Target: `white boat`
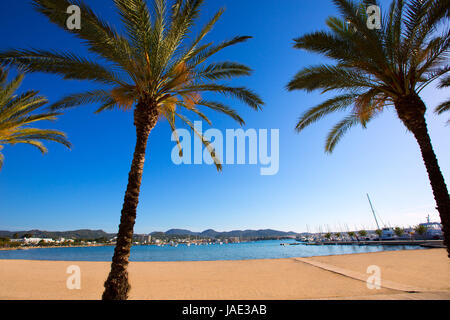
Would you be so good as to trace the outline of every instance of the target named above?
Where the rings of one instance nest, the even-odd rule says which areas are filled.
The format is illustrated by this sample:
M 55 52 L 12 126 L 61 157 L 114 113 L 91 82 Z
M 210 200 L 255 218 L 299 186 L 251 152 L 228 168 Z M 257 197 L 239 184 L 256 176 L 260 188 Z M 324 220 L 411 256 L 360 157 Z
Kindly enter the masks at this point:
M 386 227 L 382 229 L 381 237 L 381 240 L 394 240 L 396 237 L 395 233 L 393 228 Z
M 427 228 L 426 233 L 426 235 L 425 233 L 427 239 L 435 239 L 437 240 L 442 238 L 443 236 L 442 226 L 440 223 L 434 222 L 430 222 L 428 217 L 428 222 L 426 223 L 421 223 L 420 226 L 423 226 Z
M 295 237 L 297 238 L 295 240 L 299 242 L 313 242 L 315 241 L 313 237 L 312 236 L 308 237 L 303 236 L 299 237 Z

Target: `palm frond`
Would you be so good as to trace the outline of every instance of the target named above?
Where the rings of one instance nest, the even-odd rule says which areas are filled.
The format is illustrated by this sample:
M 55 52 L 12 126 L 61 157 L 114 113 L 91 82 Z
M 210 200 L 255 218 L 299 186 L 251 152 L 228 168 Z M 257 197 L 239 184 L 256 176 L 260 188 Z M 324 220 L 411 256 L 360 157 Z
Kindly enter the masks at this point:
M 231 79 L 235 77 L 242 76 L 246 76 L 250 75 L 252 70 L 248 67 L 242 64 L 234 62 L 217 62 L 211 64 L 204 68 L 195 75 L 194 79 L 200 78 L 204 78 L 210 80 Z
M 127 31 L 127 36 L 131 41 L 134 48 L 138 48 L 140 52 L 152 52 L 150 36 L 152 31 L 151 17 L 149 10 L 145 1 L 141 0 L 113 0 L 118 10 L 122 21 Z
M 61 28 L 69 32 L 74 34 L 81 39 L 86 42 L 90 51 L 95 53 L 123 68 L 132 72 L 133 68 L 129 61 L 135 54 L 134 50 L 127 40 L 127 39 L 120 35 L 108 24 L 102 20 L 93 12 L 91 8 L 82 1 L 74 0 L 32 0 L 36 10 L 44 15 L 53 23 L 57 25 Z M 67 17 L 67 9 L 72 3 L 80 7 L 82 25 L 81 29 L 68 30 L 66 25 Z
M 24 143 L 24 141 L 34 141 L 45 140 L 57 142 L 64 145 L 69 148 L 71 147 L 70 141 L 69 143 L 65 134 L 57 130 L 44 129 L 32 128 L 22 128 L 16 130 L 10 135 L 1 139 L 2 143 L 16 144 L 17 143 Z
M 241 125 L 245 124 L 244 120 L 240 117 L 236 111 L 221 103 L 217 102 L 203 100 L 199 100 L 197 104 L 201 106 L 204 106 L 218 112 L 220 112 L 229 116 L 236 121 Z
M 190 61 L 189 65 L 193 67 L 197 66 L 205 61 L 210 57 L 222 50 L 233 45 L 247 41 L 247 40 L 253 38 L 249 36 L 237 36 L 230 40 L 225 41 L 218 45 L 214 46 L 210 46 L 205 49 L 200 51 L 190 59 Z
M 313 52 L 323 54 L 332 59 L 343 61 L 347 61 L 352 58 L 356 60 L 358 56 L 357 52 L 351 47 L 351 43 L 329 32 L 319 31 L 310 33 L 294 39 L 294 48 L 298 49 L 302 49 Z M 334 31 L 339 34 L 346 29 L 342 20 L 331 16 L 327 21 L 327 25 Z
M 202 143 L 207 149 L 212 158 L 217 170 L 220 171 L 222 170 L 222 165 L 216 154 L 215 148 L 211 147 L 211 143 L 204 137 L 202 133 L 197 131 L 195 127 L 189 119 L 180 114 L 176 112 L 175 113 L 176 115 L 190 127 L 197 136 L 198 136 Z
M 422 59 L 418 59 L 421 63 L 411 67 L 409 73 L 410 77 L 419 78 L 425 73 L 430 71 L 434 71 L 433 69 L 440 66 L 448 61 L 449 56 L 450 58 L 450 31 L 447 31 L 446 34 L 441 37 L 437 37 L 430 41 L 426 48 L 423 50 Z
M 289 91 L 301 89 L 310 92 L 321 88 L 323 93 L 330 90 L 343 89 L 348 89 L 355 90 L 374 87 L 378 85 L 372 81 L 368 77 L 364 77 L 362 74 L 344 67 L 328 65 L 318 65 L 320 66 L 307 67 L 296 74 L 293 80 L 289 83 L 287 87 Z
M 171 128 L 172 134 L 174 137 L 177 144 L 177 146 L 179 150 L 179 156 L 182 157 L 183 155 L 183 151 L 175 123 L 175 109 L 167 107 L 168 106 L 163 106 L 160 110 L 160 114 L 162 114 L 167 120 Z
M 443 114 L 445 112 L 450 111 L 450 99 L 448 99 L 448 100 L 442 103 L 435 108 L 435 113 L 439 114 Z M 442 78 L 442 79 L 439 85 L 439 88 L 445 88 L 450 87 L 450 75 L 445 76 L 447 77 Z M 450 120 L 448 120 L 447 123 L 450 124 Z
M 224 9 L 220 9 L 203 28 L 195 39 L 189 47 L 182 56 L 182 57 L 179 62 L 185 62 L 190 60 L 195 54 L 197 48 L 200 43 L 211 30 L 218 21 L 224 12 L 225 11 Z
M 225 85 L 215 84 L 201 84 L 197 85 L 193 85 L 185 87 L 176 93 L 180 94 L 193 91 L 198 92 L 208 91 L 222 94 L 235 97 L 245 103 L 251 107 L 256 110 L 260 109 L 264 103 L 260 97 L 255 93 L 248 89 L 244 87 L 230 87 Z
M 441 114 L 445 112 L 450 110 L 450 99 L 446 101 L 445 101 L 435 108 L 435 112 L 438 114 Z
M 438 88 L 443 88 L 450 87 L 450 74 L 442 78 L 438 86 Z
M 111 98 L 112 100 L 111 92 L 106 90 L 93 90 L 95 91 L 90 91 L 68 95 L 56 102 L 51 105 L 50 108 L 52 110 L 65 109 L 85 104 L 98 103 L 96 102 L 105 103 L 110 102 Z
M 65 79 L 86 80 L 90 80 L 108 84 L 121 84 L 120 78 L 110 70 L 108 68 L 86 58 L 78 56 L 73 53 L 65 52 L 59 52 L 44 50 L 32 49 L 30 50 L 13 50 L 0 53 L 0 61 L 3 66 L 12 64 L 24 71 L 29 73 L 34 72 L 41 72 L 59 75 Z
M 402 27 L 402 19 L 404 7 L 404 0 L 393 0 L 390 8 L 388 16 L 385 20 L 384 27 L 385 36 L 384 38 L 386 49 L 390 62 L 392 63 L 399 60 L 399 56 L 398 49 L 401 43 Z
M 344 110 L 353 103 L 357 95 L 355 94 L 347 94 L 339 96 L 329 99 L 324 102 L 313 108 L 308 109 L 300 118 L 295 129 L 299 132 L 311 124 L 319 120 L 325 116 L 331 113 Z
M 19 74 L 10 82 L 4 86 L 3 86 L 1 91 L 0 94 L 0 106 L 8 103 L 8 99 L 11 99 L 13 94 L 20 86 L 23 80 L 24 76 L 23 74 Z
M 358 115 L 354 114 L 348 116 L 334 126 L 328 135 L 326 140 L 325 151 L 328 153 L 332 153 L 336 145 L 341 139 L 348 130 L 353 127 L 360 123 L 360 119 Z
M 59 113 L 54 112 L 32 113 L 43 106 L 47 101 L 45 98 L 38 96 L 36 91 L 29 91 L 19 95 L 14 94 L 22 81 L 24 75 L 20 74 L 9 83 L 6 82 L 6 78 L 0 81 L 0 140 L 0 151 L 5 144 L 14 145 L 20 143 L 32 145 L 37 148 L 43 153 L 48 152 L 41 140 L 44 140 L 57 142 L 64 145 L 70 149 L 71 145 L 64 133 L 56 130 L 33 128 L 29 127 L 29 125 L 39 121 L 50 120 L 55 120 Z M 3 164 L 4 155 L 0 153 L 0 170 Z M 8 75 L 2 69 L 0 75 Z
M 449 82 L 450 83 L 448 79 L 450 76 L 444 77 L 441 76 L 445 75 L 450 72 L 450 65 L 445 65 L 443 66 L 438 66 L 437 68 L 431 69 L 426 70 L 417 81 L 419 84 L 417 88 L 417 92 L 419 92 L 429 84 L 435 80 L 441 77 L 442 77 L 439 86 L 438 84 L 438 88 L 443 88 L 449 86 Z
M 194 113 L 204 120 L 205 121 L 210 125 L 212 125 L 212 123 L 210 119 L 202 112 L 196 108 L 187 104 L 186 104 L 182 102 L 177 102 L 177 106 L 178 105 L 185 108 L 186 109 Z

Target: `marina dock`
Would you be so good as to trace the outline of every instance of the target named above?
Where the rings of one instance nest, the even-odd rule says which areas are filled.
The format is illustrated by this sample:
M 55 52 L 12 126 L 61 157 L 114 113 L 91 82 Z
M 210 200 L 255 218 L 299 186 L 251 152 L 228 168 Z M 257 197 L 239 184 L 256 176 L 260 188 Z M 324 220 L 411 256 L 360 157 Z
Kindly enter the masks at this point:
M 280 245 L 316 245 L 314 246 L 321 245 L 349 245 L 356 246 L 354 245 L 367 246 L 371 245 L 378 246 L 380 245 L 387 246 L 416 245 L 424 247 L 433 248 L 444 248 L 443 240 L 385 240 L 385 241 L 382 240 L 378 241 L 328 241 L 306 242 L 284 243 Z

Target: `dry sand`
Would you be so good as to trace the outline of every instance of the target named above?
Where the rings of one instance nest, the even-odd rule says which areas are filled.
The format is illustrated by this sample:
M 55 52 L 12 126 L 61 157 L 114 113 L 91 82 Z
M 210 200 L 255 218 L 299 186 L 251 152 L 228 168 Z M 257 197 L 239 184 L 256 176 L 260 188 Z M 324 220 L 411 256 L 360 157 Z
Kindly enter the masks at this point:
M 414 296 L 403 291 L 384 288 L 377 290 L 369 290 L 365 282 L 293 259 L 273 259 L 269 260 L 181 262 L 131 262 L 129 268 L 130 280 L 132 287 L 130 299 L 178 300 L 185 299 L 229 299 L 233 300 L 260 299 L 270 299 L 281 300 L 333 298 L 380 299 L 407 299 Z M 111 264 L 104 262 L 73 262 L 49 261 L 0 260 L 0 299 L 99 299 Z M 365 274 L 368 266 L 377 264 L 382 270 L 382 279 L 410 286 L 419 287 L 433 292 L 417 293 L 414 297 L 420 299 L 450 299 L 450 262 L 444 249 L 431 249 L 429 250 L 397 251 L 311 258 L 315 261 L 351 272 Z M 78 265 L 81 270 L 81 290 L 68 290 L 65 282 L 69 276 L 66 272 L 69 265 Z

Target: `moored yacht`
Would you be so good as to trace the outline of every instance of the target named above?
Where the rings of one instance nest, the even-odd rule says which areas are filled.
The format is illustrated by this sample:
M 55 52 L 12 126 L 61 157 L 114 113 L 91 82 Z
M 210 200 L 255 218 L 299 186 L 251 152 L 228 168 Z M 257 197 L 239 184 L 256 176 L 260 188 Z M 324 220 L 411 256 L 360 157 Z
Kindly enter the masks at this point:
M 427 223 L 421 223 L 420 226 L 424 226 L 426 229 L 426 234 L 425 234 L 427 239 L 433 239 L 435 240 L 442 239 L 443 235 L 442 226 L 440 223 L 436 222 L 430 222 L 430 218 L 428 214 L 427 221 Z
M 394 229 L 389 227 L 386 227 L 382 229 L 381 237 L 381 240 L 394 240 L 396 238 L 395 234 Z

